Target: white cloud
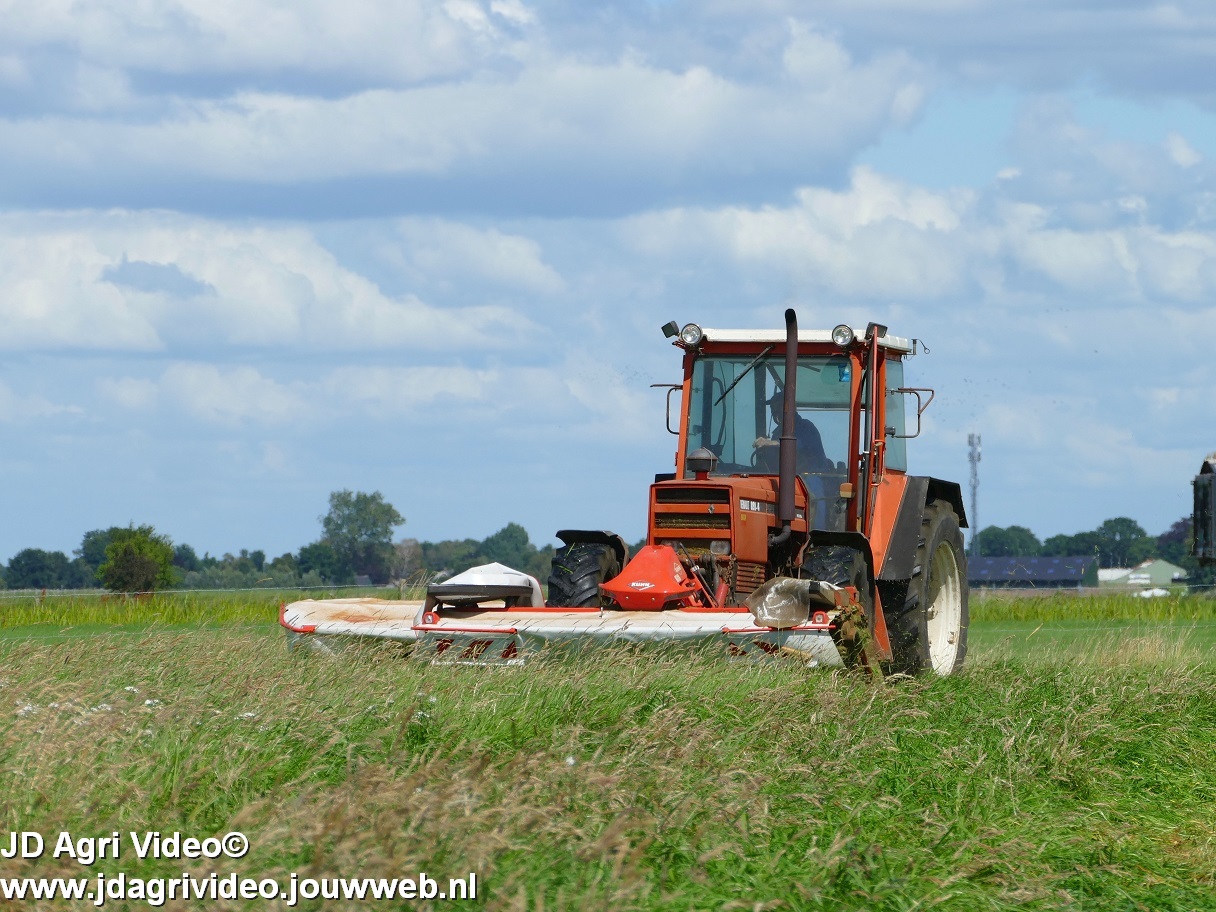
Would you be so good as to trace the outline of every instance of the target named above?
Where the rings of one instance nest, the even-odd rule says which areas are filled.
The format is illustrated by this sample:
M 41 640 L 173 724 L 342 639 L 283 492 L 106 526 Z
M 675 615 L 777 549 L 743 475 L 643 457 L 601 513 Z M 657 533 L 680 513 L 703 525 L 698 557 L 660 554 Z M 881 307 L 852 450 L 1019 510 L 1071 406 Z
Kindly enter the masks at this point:
M 426 179 L 457 174 L 517 182 L 526 174 L 539 187 L 576 180 L 598 186 L 626 181 L 667 184 L 716 182 L 726 178 L 756 180 L 765 173 L 834 168 L 891 124 L 912 118 L 922 101 L 921 67 L 905 54 L 888 54 L 856 63 L 837 41 L 795 23 L 787 41 L 784 79 L 737 79 L 698 63 L 663 68 L 627 52 L 614 62 L 587 62 L 578 57 L 538 53 L 510 71 L 411 87 L 372 87 L 328 99 L 286 91 L 240 91 L 217 99 L 173 100 L 162 116 L 128 120 L 70 115 L 7 119 L 0 137 L 0 162 L 35 173 L 125 182 L 212 180 L 285 183 L 393 176 Z
M 492 0 L 490 7 L 491 13 L 517 25 L 528 25 L 537 21 L 535 13 L 519 0 Z
M 502 381 L 498 372 L 490 370 L 476 370 L 460 367 L 352 367 L 339 368 L 328 373 L 315 385 L 327 401 L 337 403 L 336 408 L 355 408 L 380 416 L 415 413 L 420 406 L 438 402 L 450 404 L 481 401 Z
M 881 51 L 896 48 L 933 61 L 957 81 L 978 85 L 1011 85 L 1033 90 L 1059 90 L 1085 80 L 1141 97 L 1154 94 L 1193 98 L 1209 107 L 1216 101 L 1209 83 L 1194 76 L 1206 69 L 1216 35 L 1216 14 L 1208 0 L 1123 0 L 1098 4 L 1089 0 L 1020 0 L 1016 4 L 989 0 L 767 0 L 761 7 L 767 16 L 810 17 L 829 22 L 849 37 L 852 46 Z M 690 16 L 705 29 L 743 31 L 756 27 L 756 5 L 722 1 L 708 5 L 685 3 L 672 10 L 671 22 Z
M 803 283 L 857 296 L 935 297 L 959 292 L 966 282 L 967 250 L 978 241 L 974 236 L 959 242 L 960 228 L 973 200 L 970 193 L 937 194 L 887 179 L 862 166 L 854 170 L 850 187 L 840 192 L 809 187 L 798 191 L 792 206 L 755 209 L 729 207 L 718 210 L 670 210 L 626 221 L 623 233 L 642 249 L 654 253 L 707 245 L 718 247 L 742 263 L 779 268 Z
M 0 219 L 0 280 L 8 290 L 0 304 L 7 331 L 1 344 L 8 347 L 148 350 L 205 344 L 322 349 L 442 349 L 507 345 L 528 328 L 528 320 L 501 306 L 438 309 L 409 294 L 391 297 L 365 277 L 344 267 L 304 228 L 274 225 L 248 226 L 156 213 L 116 213 L 51 216 L 11 215 Z M 498 236 L 507 253 L 537 253 L 525 243 Z M 138 265 L 146 277 L 138 282 L 122 279 Z
M 339 6 L 319 0 L 258 0 L 254 2 L 175 0 L 153 3 L 5 0 L 0 6 L 5 28 L 0 46 L 29 53 L 48 47 L 71 46 L 87 61 L 106 67 L 168 73 L 305 71 L 356 74 L 368 78 L 414 81 L 458 74 L 500 54 L 509 54 L 516 39 L 502 32 L 495 21 L 517 27 L 529 24 L 529 10 L 519 1 L 500 5 L 493 16 L 474 0 L 439 2 L 407 0 L 387 4 L 366 0 L 348 0 Z
M 1167 152 L 1172 160 L 1181 167 L 1190 168 L 1201 162 L 1203 158 L 1187 141 L 1183 136 L 1175 132 L 1171 132 L 1167 135 L 1164 145 Z
M 178 363 L 167 368 L 161 378 L 160 385 L 164 395 L 192 415 L 206 421 L 221 424 L 233 424 L 250 420 L 262 424 L 278 424 L 304 419 L 310 414 L 311 404 L 301 387 L 281 384 L 264 376 L 254 368 L 245 366 L 224 369 L 215 365 L 196 363 Z
M 0 380 L 0 421 L 11 423 L 22 422 L 65 415 L 78 415 L 84 412 L 79 406 L 56 404 L 37 394 L 25 395 L 16 392 L 6 383 Z
M 286 451 L 278 445 L 270 442 L 264 442 L 262 446 L 262 468 L 267 471 L 276 474 L 284 472 L 290 467 L 290 461 Z
M 10 86 L 23 86 L 29 82 L 29 73 L 26 65 L 19 56 L 11 54 L 0 54 L 0 83 Z
M 405 422 L 401 427 L 439 429 L 459 438 L 463 433 L 484 434 L 499 440 L 533 440 L 537 434 L 558 433 L 580 439 L 624 441 L 648 439 L 654 433 L 661 402 L 650 390 L 610 365 L 569 358 L 543 367 L 501 365 L 473 368 L 457 364 L 407 366 L 347 365 L 287 379 L 266 368 L 247 364 L 229 366 L 197 361 L 172 361 L 156 378 L 108 377 L 97 381 L 101 397 L 127 411 L 124 420 L 136 421 L 135 412 L 158 407 L 161 411 L 148 419 L 161 424 L 173 415 L 224 428 L 278 428 L 280 433 L 311 433 L 320 428 L 349 427 L 352 421 Z M 0 385 L 0 418 L 6 402 L 19 400 Z M 41 403 L 47 414 L 54 414 L 52 407 L 35 398 L 29 403 Z
M 98 390 L 103 398 L 113 402 L 126 409 L 140 410 L 149 408 L 155 404 L 158 392 L 157 384 L 150 379 L 127 377 L 115 378 L 103 377 L 98 380 Z
M 1110 199 L 1109 208 L 1137 216 L 1139 223 L 1120 227 L 1067 225 L 1071 203 L 1035 204 L 1008 200 L 1000 183 L 983 194 L 972 191 L 933 192 L 888 178 L 859 166 L 846 189 L 802 188 L 787 207 L 671 208 L 622 221 L 619 229 L 623 242 L 657 260 L 675 260 L 714 251 L 745 267 L 776 269 L 800 288 L 826 289 L 847 298 L 887 298 L 899 301 L 952 299 L 964 295 L 1000 295 L 1028 288 L 1045 278 L 1076 305 L 1100 307 L 1110 299 L 1198 304 L 1216 295 L 1216 232 L 1171 229 L 1147 222 L 1152 206 L 1141 197 Z
M 798 21 L 790 21 L 791 37 L 782 55 L 782 65 L 786 73 L 802 84 L 822 89 L 830 87 L 840 76 L 851 68 L 852 60 L 848 52 L 835 41 Z
M 154 350 L 160 347 L 160 338 L 135 301 L 129 299 L 120 290 L 100 281 L 101 273 L 112 260 L 99 250 L 95 240 L 80 230 L 39 230 L 28 215 L 0 218 L 0 283 L 6 291 L 0 298 L 0 313 L 6 326 L 0 346 L 7 348 L 50 348 L 73 347 Z
M 1019 266 L 1049 278 L 1063 288 L 1103 293 L 1135 291 L 1137 284 L 1137 262 L 1129 250 L 1127 235 L 1122 232 L 1088 232 L 1059 229 L 1043 229 L 1026 233 L 1015 231 L 1006 235 L 1009 248 Z
M 404 219 L 397 224 L 402 243 L 393 243 L 387 257 L 408 264 L 410 273 L 420 278 L 466 283 L 474 277 L 502 287 L 554 295 L 566 287 L 560 274 L 544 260 L 540 245 L 535 240 L 494 229 L 480 229 L 452 221 L 436 219 Z

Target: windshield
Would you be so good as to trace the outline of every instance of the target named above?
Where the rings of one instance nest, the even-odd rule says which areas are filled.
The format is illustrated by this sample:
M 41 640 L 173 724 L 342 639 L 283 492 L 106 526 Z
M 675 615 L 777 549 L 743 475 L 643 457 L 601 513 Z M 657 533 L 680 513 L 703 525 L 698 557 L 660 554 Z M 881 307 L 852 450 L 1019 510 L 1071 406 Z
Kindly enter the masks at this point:
M 715 474 L 777 473 L 779 425 L 785 368 L 783 355 L 770 355 L 757 360 L 754 356 L 703 356 L 694 365 L 688 428 L 688 451 L 708 447 L 720 460 Z M 841 482 L 847 480 L 851 377 L 852 363 L 847 355 L 801 357 L 798 363 L 796 436 L 798 443 L 798 471 L 817 502 L 813 526 L 823 529 L 843 529 L 844 515 L 837 494 Z

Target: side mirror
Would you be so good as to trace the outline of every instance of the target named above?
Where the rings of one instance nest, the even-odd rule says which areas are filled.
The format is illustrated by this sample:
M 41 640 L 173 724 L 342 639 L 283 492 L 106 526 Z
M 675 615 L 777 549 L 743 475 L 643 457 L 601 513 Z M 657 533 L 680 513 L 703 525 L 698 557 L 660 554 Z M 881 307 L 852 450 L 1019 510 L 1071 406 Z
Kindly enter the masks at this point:
M 916 413 L 917 423 L 916 432 L 911 434 L 891 434 L 891 436 L 901 439 L 911 439 L 919 436 L 921 432 L 921 417 L 935 396 L 935 391 L 927 388 L 897 388 L 893 392 L 905 395 L 914 395 L 917 400 L 917 409 Z M 922 399 L 922 394 L 926 394 L 926 398 Z

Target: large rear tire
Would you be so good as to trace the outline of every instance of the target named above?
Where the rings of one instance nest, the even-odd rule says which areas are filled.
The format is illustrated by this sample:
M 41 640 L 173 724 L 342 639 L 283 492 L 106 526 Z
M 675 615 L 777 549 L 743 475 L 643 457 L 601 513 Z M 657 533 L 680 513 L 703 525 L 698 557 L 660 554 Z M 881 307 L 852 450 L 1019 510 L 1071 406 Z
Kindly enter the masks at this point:
M 949 504 L 943 501 L 934 501 L 925 508 L 912 578 L 909 582 L 905 602 L 889 627 L 893 654 L 892 670 L 897 673 L 916 674 L 931 672 L 944 676 L 952 674 L 962 667 L 966 653 L 969 621 L 968 593 L 964 544 L 957 517 Z
M 575 542 L 558 550 L 552 558 L 546 605 L 568 607 L 588 607 L 600 605 L 599 586 L 617 575 L 621 569 L 616 552 L 613 547 L 607 544 L 584 542 Z

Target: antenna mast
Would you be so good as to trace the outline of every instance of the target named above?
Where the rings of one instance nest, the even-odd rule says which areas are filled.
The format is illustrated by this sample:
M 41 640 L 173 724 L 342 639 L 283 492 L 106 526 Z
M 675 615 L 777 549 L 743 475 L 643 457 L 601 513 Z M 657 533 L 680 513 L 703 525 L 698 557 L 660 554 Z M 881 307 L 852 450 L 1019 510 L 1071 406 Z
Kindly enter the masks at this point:
M 969 451 L 971 504 L 969 522 L 971 529 L 971 543 L 970 551 L 972 557 L 979 556 L 978 539 L 979 526 L 978 517 L 978 492 L 979 482 L 978 465 L 981 459 L 981 435 L 972 433 L 968 437 Z

